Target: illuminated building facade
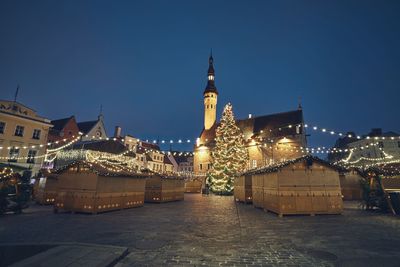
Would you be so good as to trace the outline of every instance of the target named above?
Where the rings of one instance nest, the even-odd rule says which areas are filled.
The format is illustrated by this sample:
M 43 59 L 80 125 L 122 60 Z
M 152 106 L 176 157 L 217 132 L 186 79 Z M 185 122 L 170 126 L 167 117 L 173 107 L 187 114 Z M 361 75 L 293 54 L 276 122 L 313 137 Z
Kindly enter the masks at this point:
M 0 100 L 0 161 L 1 165 L 7 165 L 14 169 L 14 171 L 31 170 L 33 174 L 37 173 L 41 168 L 44 158 L 49 129 L 52 125 L 50 120 L 37 115 L 36 111 L 15 101 Z
M 237 120 L 237 126 L 242 130 L 249 154 L 248 168 L 255 168 L 298 157 L 304 154 L 303 150 L 306 146 L 306 136 L 304 128 L 303 113 L 301 106 L 299 105 L 298 109 L 292 111 L 268 115 L 252 117 Z M 215 83 L 215 74 L 212 54 L 209 59 L 209 66 L 207 76 L 208 80 L 207 85 L 203 93 L 204 99 L 204 127 L 194 147 L 194 172 L 198 174 L 204 174 L 212 168 L 211 156 L 211 152 L 215 145 L 215 135 L 218 124 L 216 118 L 217 102 L 218 92 Z

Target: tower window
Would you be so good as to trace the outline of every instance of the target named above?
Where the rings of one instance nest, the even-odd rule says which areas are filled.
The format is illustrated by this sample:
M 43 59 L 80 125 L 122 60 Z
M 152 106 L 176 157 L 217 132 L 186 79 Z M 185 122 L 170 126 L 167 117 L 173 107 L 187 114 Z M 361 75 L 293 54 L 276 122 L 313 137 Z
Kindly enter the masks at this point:
M 213 81 L 214 80 L 214 76 L 213 75 L 209 75 L 208 78 L 208 80 Z
M 207 105 L 207 110 L 209 107 L 209 105 Z
M 211 103 L 211 108 L 213 108 L 213 105 Z

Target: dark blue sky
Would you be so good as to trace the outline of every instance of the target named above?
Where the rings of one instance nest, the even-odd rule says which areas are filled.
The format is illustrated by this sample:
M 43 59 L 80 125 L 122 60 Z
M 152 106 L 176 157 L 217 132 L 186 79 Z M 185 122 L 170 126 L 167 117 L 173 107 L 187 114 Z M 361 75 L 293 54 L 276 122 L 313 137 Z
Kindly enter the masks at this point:
M 0 1 L 0 78 L 1 98 L 12 99 L 17 83 L 21 86 L 19 100 L 37 110 L 40 114 L 53 119 L 74 115 L 81 121 L 95 119 L 102 103 L 109 134 L 113 133 L 113 126 L 121 124 L 124 132 L 144 138 L 194 138 L 202 130 L 203 118 L 202 93 L 205 87 L 209 50 L 213 49 L 216 73 L 216 82 L 219 92 L 219 115 L 225 102 L 232 102 L 237 117 L 246 117 L 248 113 L 261 115 L 295 109 L 301 95 L 306 122 L 341 131 L 353 130 L 360 134 L 368 132 L 371 127 L 381 127 L 385 130 L 399 131 L 400 67 L 400 1 L 84 1 L 4 1 Z M 328 145 L 334 143 L 334 138 L 313 134 L 309 139 L 311 145 Z

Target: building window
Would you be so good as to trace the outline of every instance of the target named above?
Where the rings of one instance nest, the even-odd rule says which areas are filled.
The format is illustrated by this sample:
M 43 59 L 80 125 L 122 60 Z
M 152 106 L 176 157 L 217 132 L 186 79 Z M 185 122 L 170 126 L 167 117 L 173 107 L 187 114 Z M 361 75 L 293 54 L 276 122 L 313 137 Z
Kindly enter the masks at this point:
M 202 170 L 202 166 L 203 168 L 202 164 L 199 164 L 199 169 Z
M 252 162 L 252 167 L 255 168 L 257 167 L 257 160 L 253 159 Z
M 3 134 L 5 129 L 5 122 L 0 122 L 0 134 Z
M 211 103 L 210 107 L 213 108 L 213 105 Z
M 8 161 L 11 162 L 17 162 L 17 158 L 19 157 L 19 150 L 18 148 L 14 148 L 14 147 L 10 149 L 9 153 L 9 157 Z
M 41 130 L 37 129 L 34 129 L 32 138 L 35 139 L 39 140 L 40 138 Z
M 27 159 L 27 163 L 35 164 L 33 163 L 35 163 L 35 159 L 37 152 L 38 151 L 33 150 L 29 150 L 28 153 Z
M 17 125 L 15 131 L 15 136 L 18 136 L 22 137 L 24 132 L 24 127 L 22 126 Z

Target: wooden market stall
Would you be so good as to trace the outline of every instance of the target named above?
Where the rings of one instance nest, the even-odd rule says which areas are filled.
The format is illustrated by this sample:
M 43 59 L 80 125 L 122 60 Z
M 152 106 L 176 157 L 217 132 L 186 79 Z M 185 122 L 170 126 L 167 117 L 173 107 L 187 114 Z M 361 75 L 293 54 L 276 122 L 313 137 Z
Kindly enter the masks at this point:
M 54 206 L 55 212 L 62 210 L 75 212 L 96 213 L 127 208 L 143 206 L 144 202 L 145 181 L 146 175 L 135 173 L 121 166 L 107 165 L 104 163 L 90 163 L 83 161 L 79 161 L 70 164 L 56 171 L 58 175 L 58 192 Z
M 351 169 L 346 172 L 341 172 L 339 176 L 340 180 L 341 192 L 342 192 L 343 200 L 362 200 L 363 193 L 361 183 L 362 179 L 364 179 L 361 175 L 359 171 L 355 169 Z
M 185 193 L 201 193 L 202 185 L 202 179 L 194 178 L 195 179 L 190 179 L 185 181 Z
M 382 183 L 385 189 L 385 190 L 390 191 L 400 191 L 400 177 L 383 177 L 382 179 Z
M 259 208 L 263 208 L 264 206 L 264 176 L 266 176 L 262 173 L 258 173 L 252 172 L 248 174 L 251 175 L 252 179 L 252 202 L 254 207 Z
M 42 174 L 40 178 L 35 182 L 34 191 L 34 196 L 36 203 L 43 205 L 49 205 L 54 203 L 57 196 L 58 180 L 58 176 L 57 174 L 53 174 L 47 171 L 48 170 L 44 170 L 40 173 Z
M 145 201 L 150 202 L 161 203 L 166 202 L 184 200 L 184 190 L 185 192 L 184 183 L 184 178 L 182 177 L 169 176 L 165 176 L 158 174 L 152 173 L 154 174 L 150 174 L 146 180 L 145 191 Z
M 246 203 L 252 203 L 252 175 L 250 174 L 244 174 L 234 179 L 234 197 L 236 201 L 238 201 Z
M 342 213 L 343 205 L 338 171 L 332 165 L 318 158 L 310 156 L 305 156 L 300 158 L 258 170 L 252 173 L 253 179 L 253 202 L 255 206 L 259 206 L 261 198 L 258 194 L 261 186 L 263 189 L 263 197 L 262 206 L 265 210 L 274 212 L 280 216 L 294 214 L 307 214 L 311 215 L 320 214 L 338 214 Z

